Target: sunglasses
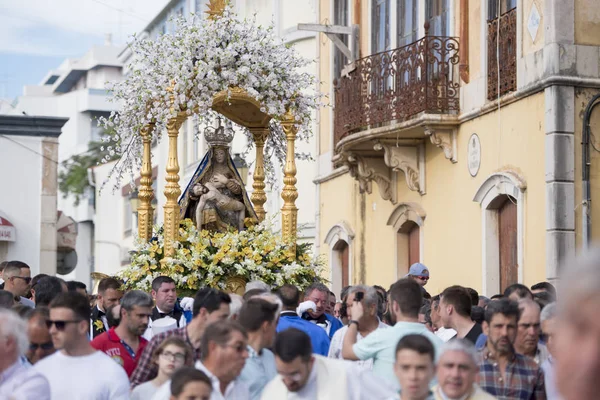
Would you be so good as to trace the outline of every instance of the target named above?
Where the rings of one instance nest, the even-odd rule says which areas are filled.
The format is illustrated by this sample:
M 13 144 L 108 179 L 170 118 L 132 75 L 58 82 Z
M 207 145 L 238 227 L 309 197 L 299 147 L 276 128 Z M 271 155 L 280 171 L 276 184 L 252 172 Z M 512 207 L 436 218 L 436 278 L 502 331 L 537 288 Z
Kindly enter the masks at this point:
M 24 280 L 26 284 L 29 284 L 30 283 L 32 278 L 30 277 L 25 277 L 15 276 L 12 278 L 16 278 Z
M 32 351 L 36 351 L 38 348 L 44 350 L 50 350 L 54 348 L 53 344 L 50 340 L 50 342 L 42 343 L 30 343 L 29 348 Z
M 46 323 L 47 328 L 50 329 L 54 325 L 58 331 L 63 331 L 68 323 L 78 323 L 82 321 L 80 320 L 57 320 L 55 321 L 51 320 L 47 320 Z
M 429 279 L 429 277 L 427 276 L 418 276 L 417 278 L 421 280 L 428 281 Z

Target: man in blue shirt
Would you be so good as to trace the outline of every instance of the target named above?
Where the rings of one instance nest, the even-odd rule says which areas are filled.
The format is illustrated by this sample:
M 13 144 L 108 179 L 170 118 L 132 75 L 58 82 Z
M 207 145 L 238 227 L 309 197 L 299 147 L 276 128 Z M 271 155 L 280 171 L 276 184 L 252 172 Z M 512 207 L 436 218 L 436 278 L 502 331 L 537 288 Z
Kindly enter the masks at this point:
M 328 306 L 329 296 L 329 290 L 323 283 L 314 283 L 307 288 L 305 292 L 304 300 L 314 302 L 316 306 L 316 310 L 310 310 L 302 314 L 302 318 L 314 324 L 323 328 L 326 332 L 330 340 L 338 329 L 342 328 L 342 323 L 335 317 L 324 312 Z
M 283 304 L 283 307 L 277 327 L 277 333 L 293 327 L 300 330 L 309 335 L 312 345 L 314 353 L 327 356 L 329 349 L 330 339 L 324 329 L 316 325 L 301 318 L 297 315 L 296 310 L 299 304 L 300 292 L 296 286 L 286 284 L 281 287 L 277 293 Z

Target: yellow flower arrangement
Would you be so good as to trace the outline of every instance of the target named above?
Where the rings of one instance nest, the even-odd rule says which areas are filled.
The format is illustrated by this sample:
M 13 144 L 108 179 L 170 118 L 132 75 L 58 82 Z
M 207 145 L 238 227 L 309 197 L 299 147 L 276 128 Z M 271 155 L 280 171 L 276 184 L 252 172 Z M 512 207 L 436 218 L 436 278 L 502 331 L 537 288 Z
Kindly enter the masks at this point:
M 132 253 L 130 266 L 119 273 L 120 278 L 124 280 L 126 289 L 150 290 L 152 279 L 161 275 L 167 275 L 174 279 L 179 290 L 188 292 L 194 291 L 203 286 L 207 286 L 225 289 L 227 279 L 231 277 L 239 277 L 247 281 L 260 280 L 275 288 L 287 283 L 297 285 L 302 289 L 319 280 L 324 263 L 322 259 L 313 257 L 310 244 L 297 244 L 296 251 L 277 234 L 273 232 L 269 221 L 249 226 L 246 230 L 217 233 L 204 230 L 198 232 L 192 220 L 186 219 L 180 223 L 180 239 L 175 245 L 176 251 L 173 257 L 165 258 L 162 250 L 164 242 L 163 227 L 155 227 L 154 236 L 150 242 L 138 242 L 135 249 Z

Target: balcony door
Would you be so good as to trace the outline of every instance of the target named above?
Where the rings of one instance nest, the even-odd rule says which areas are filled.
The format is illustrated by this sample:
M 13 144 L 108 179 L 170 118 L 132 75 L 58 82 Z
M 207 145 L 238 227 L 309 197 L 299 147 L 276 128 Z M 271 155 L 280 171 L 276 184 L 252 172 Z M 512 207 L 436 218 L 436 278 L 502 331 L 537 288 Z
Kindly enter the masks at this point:
M 417 41 L 418 37 L 419 21 L 419 0 L 397 0 L 397 25 L 398 47 L 402 47 Z
M 426 0 L 426 18 L 429 23 L 429 35 L 436 36 L 450 36 L 450 14 L 451 0 Z
M 349 26 L 349 13 L 348 0 L 334 0 L 334 25 Z M 334 78 L 338 80 L 341 75 L 341 71 L 348 62 L 348 60 L 341 50 L 332 45 L 334 50 Z M 349 42 L 348 35 L 337 35 L 342 42 L 347 46 Z
M 372 14 L 371 53 L 374 54 L 391 49 L 390 30 L 390 0 L 372 0 Z

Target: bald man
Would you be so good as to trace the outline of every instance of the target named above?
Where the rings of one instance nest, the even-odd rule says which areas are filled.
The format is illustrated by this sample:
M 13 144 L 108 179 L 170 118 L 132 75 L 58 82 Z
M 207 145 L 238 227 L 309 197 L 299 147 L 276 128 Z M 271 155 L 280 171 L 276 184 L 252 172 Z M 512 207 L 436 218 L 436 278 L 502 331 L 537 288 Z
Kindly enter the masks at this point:
M 520 317 L 517 328 L 517 335 L 514 343 L 515 351 L 518 353 L 534 359 L 539 366 L 547 359 L 549 354 L 546 346 L 539 341 L 541 332 L 540 313 L 540 306 L 534 301 L 527 298 L 519 300 Z

